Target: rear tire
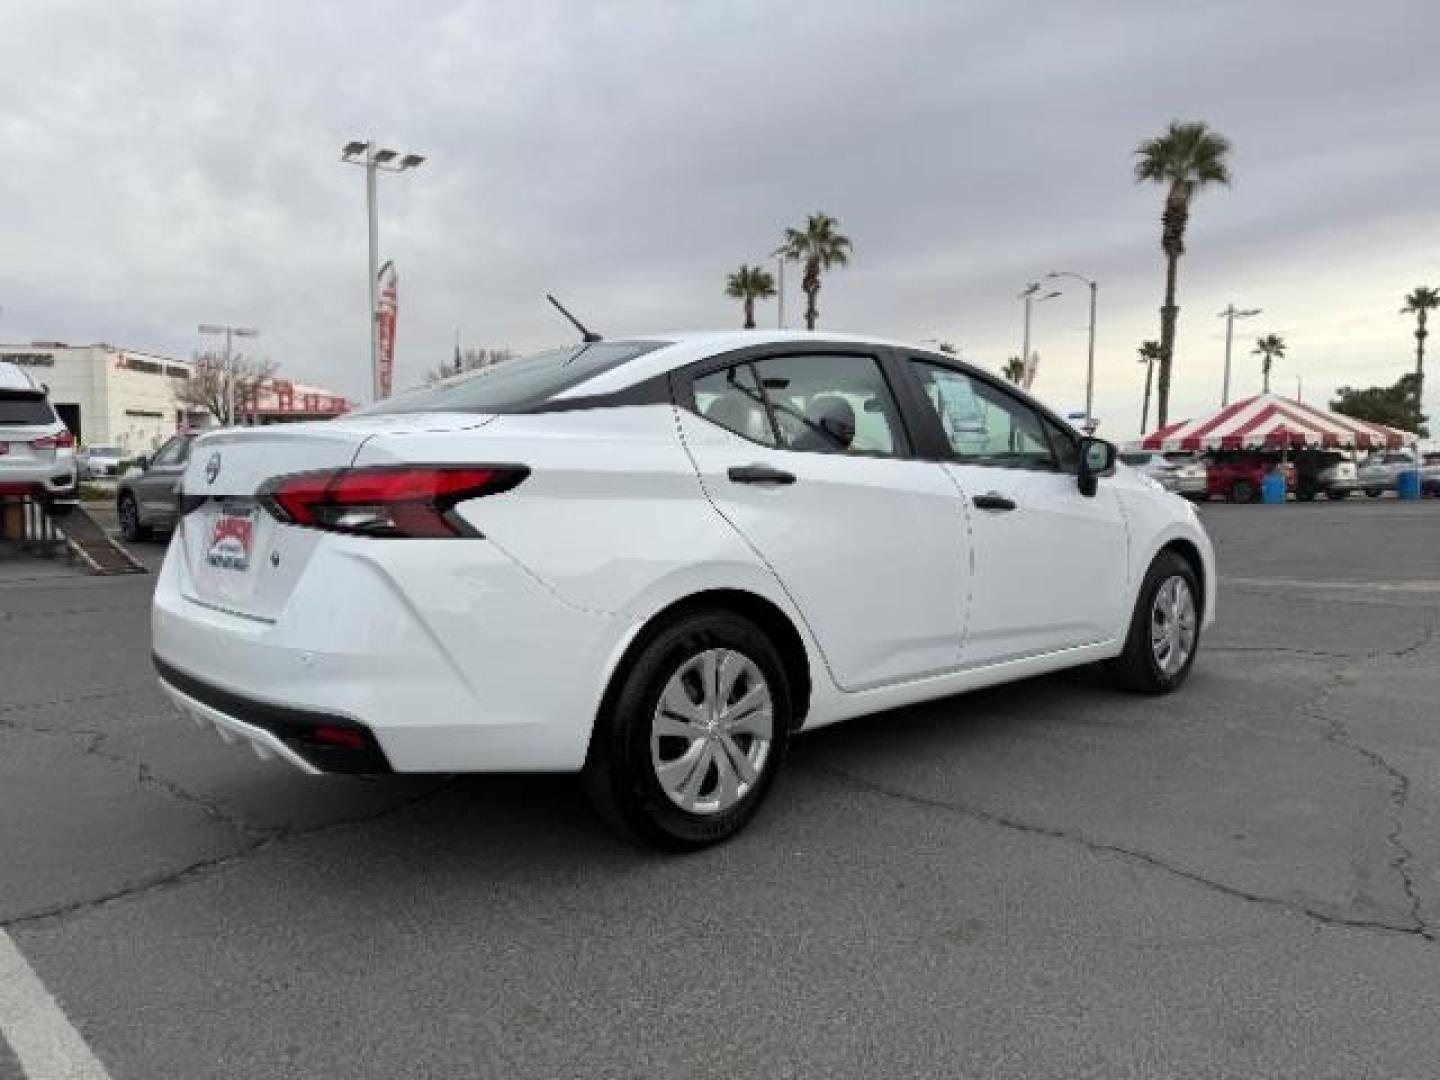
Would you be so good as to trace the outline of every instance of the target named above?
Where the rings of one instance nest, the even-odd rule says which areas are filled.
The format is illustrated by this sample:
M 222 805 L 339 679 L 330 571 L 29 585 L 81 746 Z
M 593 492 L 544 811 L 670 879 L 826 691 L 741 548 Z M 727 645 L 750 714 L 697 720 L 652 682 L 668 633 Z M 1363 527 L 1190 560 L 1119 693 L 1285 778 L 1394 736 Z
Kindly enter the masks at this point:
M 1383 492 L 1382 489 L 1365 489 L 1365 496 L 1372 498 L 1377 498 L 1381 496 Z
M 1339 501 L 1347 498 L 1351 492 L 1339 490 L 1330 490 L 1326 492 L 1327 498 L 1333 501 Z
M 136 501 L 133 496 L 127 493 L 118 500 L 117 510 L 122 538 L 128 542 L 138 542 L 148 538 L 150 531 L 141 521 Z
M 1229 493 L 1230 500 L 1235 503 L 1247 504 L 1255 501 L 1257 494 L 1256 487 L 1250 482 L 1243 479 L 1232 484 Z
M 1119 685 L 1136 693 L 1155 695 L 1171 693 L 1184 684 L 1199 648 L 1203 598 L 1195 572 L 1187 561 L 1173 551 L 1164 551 L 1152 562 L 1140 589 L 1123 653 L 1110 663 L 1110 671 Z
M 613 826 L 663 848 L 696 849 L 726 840 L 741 830 L 757 812 L 784 761 L 793 715 L 791 692 L 782 661 L 770 639 L 750 620 L 723 609 L 688 611 L 653 631 L 616 674 L 597 721 L 583 775 L 584 786 L 599 814 Z

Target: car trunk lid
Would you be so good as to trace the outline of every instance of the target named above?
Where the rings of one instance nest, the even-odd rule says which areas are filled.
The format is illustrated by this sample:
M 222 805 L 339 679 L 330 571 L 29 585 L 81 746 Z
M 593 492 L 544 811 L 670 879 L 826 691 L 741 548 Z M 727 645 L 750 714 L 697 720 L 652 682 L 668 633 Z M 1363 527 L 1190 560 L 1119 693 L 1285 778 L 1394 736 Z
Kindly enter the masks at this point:
M 283 524 L 262 508 L 257 496 L 265 482 L 289 474 L 349 467 L 365 443 L 375 435 L 458 430 L 482 426 L 494 417 L 469 414 L 418 414 L 405 416 L 369 416 L 325 422 L 222 431 L 203 436 L 194 444 L 181 484 L 183 514 L 178 523 L 174 542 L 180 546 L 187 572 L 187 599 L 214 609 L 266 622 L 279 617 L 312 555 L 328 535 L 317 530 Z

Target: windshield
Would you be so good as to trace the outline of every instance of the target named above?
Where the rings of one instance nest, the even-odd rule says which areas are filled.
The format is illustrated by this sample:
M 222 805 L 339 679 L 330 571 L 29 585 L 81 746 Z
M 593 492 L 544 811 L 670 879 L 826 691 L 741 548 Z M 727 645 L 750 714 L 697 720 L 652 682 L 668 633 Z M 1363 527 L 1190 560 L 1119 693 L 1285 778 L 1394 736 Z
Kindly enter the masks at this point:
M 511 413 L 531 410 L 567 390 L 659 347 L 663 343 L 630 341 L 583 344 L 512 359 L 445 379 L 430 386 L 414 389 L 356 411 L 353 415 L 375 415 L 432 412 Z

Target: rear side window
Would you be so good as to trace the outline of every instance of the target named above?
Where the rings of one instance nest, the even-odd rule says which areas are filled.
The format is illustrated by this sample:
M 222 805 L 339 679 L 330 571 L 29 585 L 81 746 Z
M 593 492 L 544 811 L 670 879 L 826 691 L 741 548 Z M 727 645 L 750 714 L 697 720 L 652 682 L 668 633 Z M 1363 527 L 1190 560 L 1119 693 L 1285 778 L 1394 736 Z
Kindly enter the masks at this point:
M 355 411 L 352 415 L 380 415 L 434 412 L 516 413 L 535 409 L 562 392 L 660 347 L 659 342 L 596 342 L 516 358 L 446 379 L 427 387 L 415 389 Z
M 49 425 L 56 422 L 56 416 L 51 406 L 43 396 L 30 394 L 10 394 L 0 393 L 0 424 L 23 425 Z

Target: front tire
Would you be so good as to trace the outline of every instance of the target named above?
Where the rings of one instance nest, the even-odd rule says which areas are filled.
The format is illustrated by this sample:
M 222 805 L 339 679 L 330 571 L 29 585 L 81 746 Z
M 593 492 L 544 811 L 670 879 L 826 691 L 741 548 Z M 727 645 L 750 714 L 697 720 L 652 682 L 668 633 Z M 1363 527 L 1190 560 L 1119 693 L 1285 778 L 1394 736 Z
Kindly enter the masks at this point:
M 1151 564 L 1140 590 L 1123 654 L 1111 663 L 1112 672 L 1121 686 L 1138 693 L 1156 695 L 1171 693 L 1179 688 L 1188 676 L 1199 647 L 1202 594 L 1194 571 L 1189 563 L 1173 551 L 1163 551 Z
M 1381 496 L 1383 492 L 1383 489 L 1365 489 L 1365 495 L 1370 498 L 1377 498 Z
M 597 722 L 583 776 L 585 787 L 601 816 L 613 825 L 666 849 L 695 849 L 722 841 L 739 832 L 757 812 L 784 760 L 793 714 L 791 691 L 780 656 L 769 638 L 750 619 L 716 608 L 683 614 L 651 634 L 617 674 Z
M 1244 480 L 1234 482 L 1230 489 L 1229 495 L 1232 502 L 1242 504 L 1248 504 L 1255 501 L 1257 494 L 1257 489 L 1251 482 Z

